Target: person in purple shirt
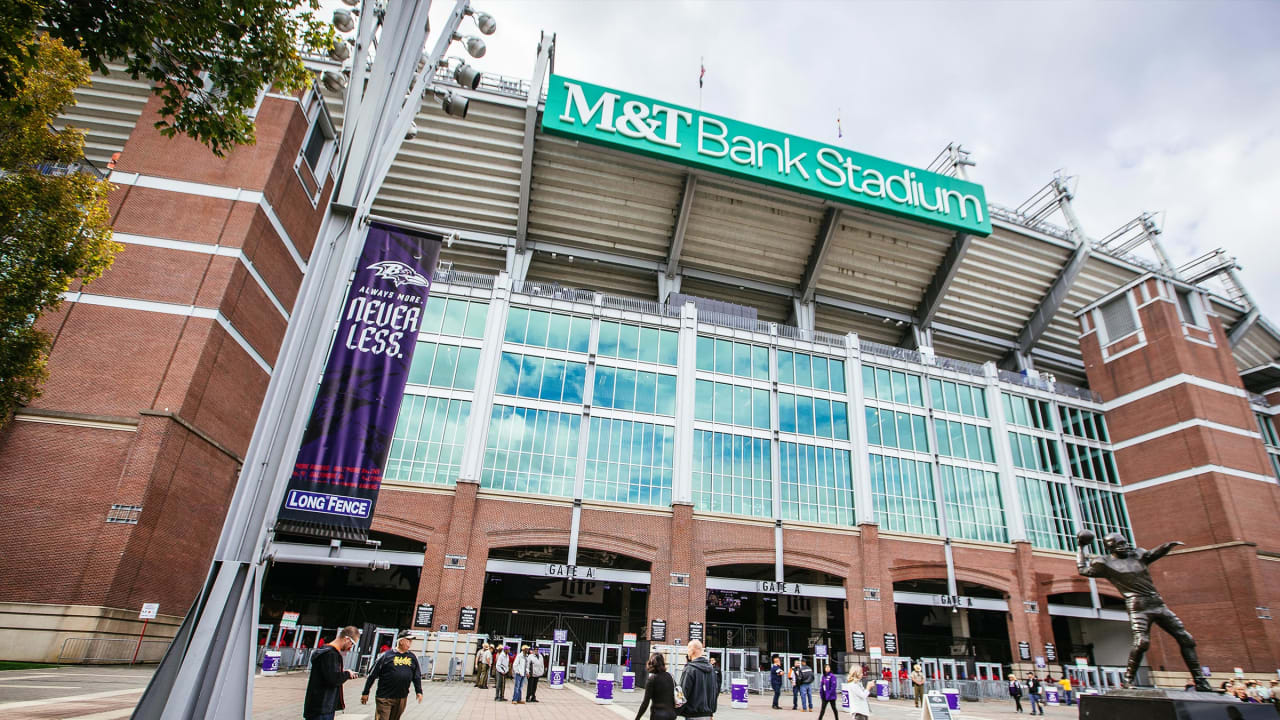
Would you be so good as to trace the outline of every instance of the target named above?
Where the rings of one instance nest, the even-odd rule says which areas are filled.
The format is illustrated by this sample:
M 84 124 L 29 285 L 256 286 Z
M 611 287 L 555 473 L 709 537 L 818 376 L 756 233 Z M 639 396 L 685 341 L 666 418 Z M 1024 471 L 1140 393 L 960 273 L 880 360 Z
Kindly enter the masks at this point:
M 839 677 L 832 672 L 831 664 L 825 664 L 819 690 L 821 705 L 819 720 L 824 717 L 826 709 L 829 705 L 833 712 L 833 719 L 838 720 Z

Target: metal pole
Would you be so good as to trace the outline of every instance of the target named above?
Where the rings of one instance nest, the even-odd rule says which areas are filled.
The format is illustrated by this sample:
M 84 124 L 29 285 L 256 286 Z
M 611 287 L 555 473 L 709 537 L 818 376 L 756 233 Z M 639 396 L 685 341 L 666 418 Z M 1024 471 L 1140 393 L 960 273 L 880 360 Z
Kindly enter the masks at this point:
M 138 641 L 135 647 L 135 651 L 129 665 L 135 664 L 140 650 L 141 643 L 143 639 L 147 625 L 149 621 L 149 618 L 144 618 L 144 622 L 140 632 Z
M 348 87 L 338 177 L 267 390 L 205 585 L 132 715 L 139 719 L 247 718 L 251 716 L 255 628 L 269 536 L 290 475 L 317 382 L 329 348 L 333 322 L 345 291 L 349 273 L 363 246 L 367 212 L 404 138 L 404 115 L 417 112 L 423 94 L 429 91 L 438 58 L 445 50 L 467 8 L 467 0 L 458 0 L 431 61 L 418 73 L 413 72 L 426 40 L 429 0 L 388 4 L 383 15 L 372 1 L 365 2 L 360 22 L 356 80 Z M 382 21 L 378 49 L 365 84 L 364 62 L 375 34 L 374 17 Z M 387 108 L 403 108 L 392 124 Z M 420 94 L 405 101 L 412 81 Z

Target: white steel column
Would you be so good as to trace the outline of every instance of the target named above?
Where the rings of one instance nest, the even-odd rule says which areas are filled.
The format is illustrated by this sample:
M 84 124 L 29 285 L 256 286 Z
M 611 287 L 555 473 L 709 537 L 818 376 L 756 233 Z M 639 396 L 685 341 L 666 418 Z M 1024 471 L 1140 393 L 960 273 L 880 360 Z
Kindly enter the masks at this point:
M 681 325 L 679 330 L 675 438 L 672 490 L 672 502 L 692 503 L 693 427 L 695 408 L 696 357 L 697 345 L 697 312 L 694 305 L 687 303 L 681 308 Z
M 574 501 L 572 513 L 567 564 L 576 565 L 582 508 L 585 485 L 585 471 L 589 447 L 591 412 L 593 401 L 594 379 L 597 368 L 596 363 L 600 323 L 601 293 L 596 293 L 593 299 L 593 307 L 588 347 L 589 351 L 587 366 L 584 376 L 583 403 L 575 468 L 573 497 Z
M 985 393 L 991 425 L 993 446 L 999 468 L 998 482 L 1005 511 L 1005 520 L 1010 542 L 1015 542 L 1028 540 L 1023 509 L 1009 443 L 1009 437 L 998 378 L 998 371 L 995 363 L 989 362 L 983 366 L 986 373 Z
M 781 505 L 781 467 L 779 430 L 780 426 L 780 407 L 778 396 L 777 346 L 772 344 L 769 350 L 770 380 L 770 454 L 771 466 L 770 471 L 772 499 L 772 515 L 774 519 L 775 581 L 783 582 L 785 565 Z
M 487 313 L 483 343 L 477 367 L 475 389 L 465 437 L 459 475 L 461 481 L 479 483 L 483 464 L 483 458 L 488 429 L 494 403 L 498 370 L 500 365 L 507 317 L 509 312 L 512 280 L 504 271 L 496 277 Z
M 862 377 L 859 340 L 857 334 L 849 333 L 846 338 L 846 355 L 845 360 L 846 386 L 849 404 L 848 421 L 852 454 L 852 479 L 855 498 L 855 517 L 858 524 L 876 523 L 873 494 L 870 478 L 869 451 L 865 423 L 865 390 Z

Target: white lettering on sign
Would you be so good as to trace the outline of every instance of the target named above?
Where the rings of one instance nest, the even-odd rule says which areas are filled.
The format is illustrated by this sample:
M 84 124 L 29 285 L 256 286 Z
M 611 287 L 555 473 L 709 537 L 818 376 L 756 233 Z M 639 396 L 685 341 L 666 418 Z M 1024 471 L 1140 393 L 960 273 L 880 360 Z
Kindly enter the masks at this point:
M 545 571 L 546 576 L 567 578 L 590 579 L 596 579 L 596 568 L 590 567 L 572 565 L 554 564 L 547 564 Z
M 798 595 L 802 594 L 803 590 L 801 584 L 773 581 L 762 581 L 757 583 L 757 591 L 763 593 Z
M 944 607 L 973 608 L 973 599 L 968 597 L 953 595 L 937 595 L 938 604 Z

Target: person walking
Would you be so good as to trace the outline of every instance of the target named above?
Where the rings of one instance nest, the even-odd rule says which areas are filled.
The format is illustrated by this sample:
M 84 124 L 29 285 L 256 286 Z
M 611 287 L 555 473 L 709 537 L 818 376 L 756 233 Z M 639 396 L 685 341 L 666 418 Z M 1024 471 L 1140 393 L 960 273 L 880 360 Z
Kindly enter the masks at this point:
M 517 655 L 511 669 L 514 679 L 512 702 L 514 704 L 524 704 L 523 692 L 528 672 L 530 647 L 525 645 Z
M 850 710 L 853 714 L 855 720 L 869 720 L 871 712 L 868 700 L 870 695 L 871 681 L 863 682 L 864 674 L 862 667 L 856 664 L 851 667 L 847 679 L 850 698 Z
M 410 650 L 412 638 L 408 631 L 402 631 L 397 638 L 395 651 L 380 656 L 373 666 L 366 680 L 360 701 L 362 705 L 368 703 L 370 690 L 376 679 L 378 687 L 375 703 L 375 720 L 399 720 L 406 706 L 410 682 L 414 687 L 417 701 L 420 705 L 423 699 L 421 673 L 418 659 Z
M 529 657 L 527 680 L 528 685 L 528 689 L 526 693 L 526 701 L 531 703 L 538 702 L 536 695 L 536 691 L 539 680 L 545 673 L 545 664 L 540 654 L 539 648 L 533 648 Z
M 815 678 L 813 671 L 802 658 L 800 662 L 799 670 L 800 698 L 802 707 L 804 712 L 812 712 L 812 700 L 811 687 Z
M 919 708 L 923 706 L 925 678 L 920 664 L 915 664 L 909 676 L 911 682 L 914 695 L 915 707 Z
M 355 672 L 343 668 L 343 655 L 354 647 L 359 640 L 360 632 L 355 626 L 348 626 L 341 629 L 334 640 L 316 651 L 310 658 L 311 668 L 304 699 L 303 716 L 304 720 L 333 720 L 336 711 L 345 709 L 341 691 L 342 684 L 356 676 Z
M 1073 691 L 1072 682 L 1069 676 L 1064 675 L 1058 684 L 1060 685 L 1065 704 L 1069 706 L 1074 705 L 1073 698 Z
M 495 680 L 495 701 L 505 701 L 505 683 L 506 679 L 510 674 L 510 662 L 504 645 L 500 644 L 496 646 L 493 664 Z
M 832 710 L 834 720 L 838 720 L 838 707 L 837 700 L 839 696 L 839 678 L 833 672 L 830 664 L 824 664 L 824 669 L 819 688 L 819 696 L 821 708 L 818 720 L 822 720 L 829 705 Z
M 634 720 L 642 720 L 647 709 L 650 713 L 650 720 L 676 720 L 677 716 L 674 695 L 674 678 L 666 671 L 665 659 L 661 653 L 653 653 L 646 664 L 647 676 L 644 696 Z
M 1027 678 L 1028 695 L 1030 699 L 1032 715 L 1039 714 L 1044 716 L 1044 710 L 1041 699 L 1042 697 L 1042 686 L 1040 681 L 1033 673 L 1029 672 Z
M 686 654 L 688 661 L 683 670 L 680 683 L 685 700 L 680 713 L 690 720 L 706 719 L 710 720 L 716 711 L 719 689 L 716 685 L 714 670 L 703 653 L 704 648 L 701 641 L 694 640 L 688 644 Z
M 487 689 L 488 682 L 489 665 L 492 659 L 492 653 L 490 645 L 486 641 L 478 650 L 475 659 L 475 675 L 476 673 L 475 688 Z
M 1008 693 L 1013 699 L 1015 703 L 1017 713 L 1023 713 L 1022 703 L 1021 705 L 1022 686 L 1013 675 L 1008 675 Z
M 772 664 L 770 668 L 770 683 L 774 694 L 772 705 L 772 709 L 781 709 L 779 705 L 779 700 L 782 689 L 785 676 L 785 670 L 782 666 L 782 662 L 780 656 L 774 655 L 772 659 Z
M 708 659 L 714 671 L 717 692 L 723 692 L 724 688 L 723 681 L 723 673 L 715 657 L 709 657 Z

